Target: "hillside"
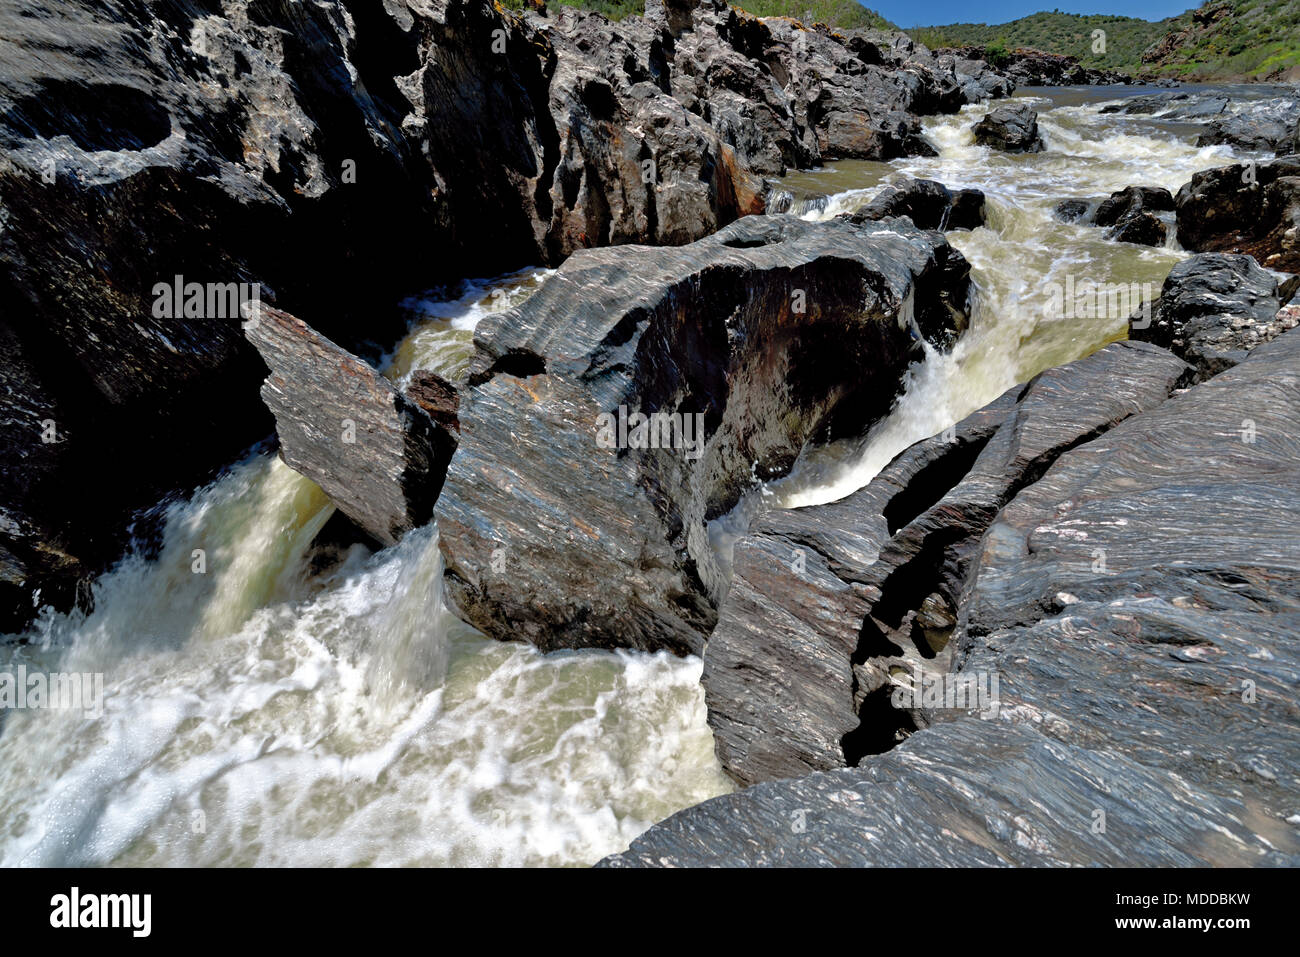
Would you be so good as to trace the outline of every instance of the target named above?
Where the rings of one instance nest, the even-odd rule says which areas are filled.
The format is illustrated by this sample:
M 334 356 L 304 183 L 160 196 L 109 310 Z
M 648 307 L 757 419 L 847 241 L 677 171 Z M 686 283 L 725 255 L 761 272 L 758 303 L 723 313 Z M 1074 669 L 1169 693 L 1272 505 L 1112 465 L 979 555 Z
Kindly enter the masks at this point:
M 759 17 L 786 16 L 809 22 L 822 22 L 834 27 L 855 28 L 898 29 L 894 25 L 877 13 L 852 0 L 743 0 L 730 5 Z M 600 13 L 614 20 L 644 13 L 644 0 L 549 0 L 553 4 L 572 6 Z M 511 9 L 519 9 L 525 6 L 524 0 L 501 0 L 502 6 Z
M 1039 13 L 1003 24 L 966 23 L 916 28 L 908 32 L 930 47 L 976 44 L 1014 49 L 1020 47 L 1076 56 L 1084 66 L 1187 79 L 1273 79 L 1300 68 L 1300 0 L 1209 0 L 1199 8 L 1158 22 L 1107 15 L 1074 15 L 1056 11 Z M 1105 31 L 1105 50 L 1094 49 L 1095 30 Z

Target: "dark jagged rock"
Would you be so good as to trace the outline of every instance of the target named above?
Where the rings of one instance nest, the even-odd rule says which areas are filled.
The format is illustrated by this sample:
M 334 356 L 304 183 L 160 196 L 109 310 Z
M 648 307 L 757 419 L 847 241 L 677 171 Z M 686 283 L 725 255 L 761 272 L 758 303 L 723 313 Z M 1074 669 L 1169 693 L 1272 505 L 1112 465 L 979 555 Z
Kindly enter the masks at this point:
M 1159 218 L 1146 210 L 1134 209 L 1125 213 L 1106 233 L 1106 238 L 1115 241 L 1150 246 L 1164 246 L 1167 235 L 1167 225 Z
M 656 825 L 605 865 L 912 865 L 1295 866 L 1300 864 L 1300 838 L 1294 826 L 1300 786 L 1295 774 L 1300 717 L 1293 690 L 1300 675 L 1300 545 L 1294 506 L 1300 486 L 1300 332 L 1293 331 L 1256 349 L 1244 362 L 1067 452 L 998 513 L 973 558 L 955 635 L 957 674 L 999 676 L 997 717 L 953 709 L 885 754 L 867 757 L 860 766 L 767 783 L 706 802 Z
M 461 394 L 461 439 L 437 508 L 448 600 L 466 621 L 493 637 L 530 640 L 543 648 L 601 646 L 700 652 L 717 618 L 713 598 L 723 584 L 704 524 L 730 510 L 753 482 L 785 473 L 806 443 L 855 434 L 887 411 L 921 334 L 937 342 L 962 323 L 969 267 L 938 233 L 918 231 L 904 218 L 860 226 L 841 221 L 813 224 L 784 216 L 747 218 L 692 246 L 671 249 L 631 248 L 575 254 L 525 305 L 479 324 L 469 387 Z M 600 431 L 602 414 L 619 419 L 620 412 L 677 416 L 690 431 L 660 448 L 637 448 Z
M 1134 210 L 1172 211 L 1174 207 L 1173 196 L 1166 190 L 1161 188 L 1138 186 L 1130 186 L 1120 191 L 1113 193 L 1099 205 L 1093 218 L 1095 224 L 1103 227 L 1116 225 L 1126 214 Z
M 1290 316 L 1279 311 L 1300 284 L 1300 276 L 1280 287 L 1275 276 L 1262 268 L 1249 256 L 1211 253 L 1195 255 L 1175 265 L 1166 279 L 1152 311 L 1150 323 L 1132 322 L 1129 337 L 1166 347 L 1194 366 L 1200 378 L 1209 378 L 1242 361 L 1250 350 L 1295 326 Z
M 1156 246 L 1163 245 L 1167 235 L 1166 223 L 1152 211 L 1166 212 L 1174 209 L 1174 200 L 1167 190 L 1152 187 L 1132 186 L 1116 192 L 1103 200 L 1067 200 L 1056 205 L 1054 215 L 1062 221 L 1107 227 L 1106 238 L 1117 241 Z
M 1131 78 L 1117 72 L 1086 68 L 1080 65 L 1077 57 L 1021 48 L 1010 53 L 1005 63 L 995 71 L 1006 79 L 1013 87 L 1018 86 L 1104 85 L 1133 82 Z M 986 63 L 987 48 L 978 44 L 960 47 L 935 49 L 935 54 Z
M 1054 208 L 1054 216 L 1062 222 L 1087 224 L 1092 222 L 1095 210 L 1104 200 L 1088 200 L 1072 199 L 1059 202 Z
M 1046 147 L 1037 126 L 1037 113 L 1026 105 L 998 106 L 973 126 L 976 143 L 1008 152 L 1040 152 Z
M 1074 56 L 1048 53 L 1029 49 L 1018 49 L 1012 52 L 1002 71 L 1018 86 L 1109 85 L 1131 82 L 1131 78 L 1119 72 L 1083 67 Z
M 943 230 L 956 229 L 974 229 L 984 224 L 984 193 L 975 189 L 951 190 L 940 182 L 909 178 L 900 183 L 885 187 L 869 204 L 846 216 L 851 222 L 859 223 L 906 215 L 918 228 Z
M 918 708 L 888 717 L 893 675 L 947 672 L 952 650 L 948 643 L 972 554 L 993 516 L 1017 491 L 1038 478 L 1064 451 L 1163 401 L 1187 369 L 1185 364 L 1161 348 L 1122 342 L 1071 364 L 1044 373 L 964 420 L 951 433 L 911 446 L 863 489 L 835 503 L 767 515 L 734 547 L 732 584 L 705 652 L 704 688 L 717 750 L 725 770 L 742 785 L 842 766 L 895 745 L 895 737 L 930 721 Z
M 1269 100 L 1253 103 L 1227 115 L 1216 117 L 1197 141 L 1198 146 L 1229 144 L 1240 148 L 1264 152 L 1274 152 L 1279 155 L 1295 152 L 1294 144 L 1296 136 L 1300 133 L 1300 99 L 1292 97 L 1278 97 Z
M 418 373 L 418 399 L 408 398 L 363 361 L 329 341 L 290 314 L 263 306 L 245 327 L 245 333 L 271 369 L 260 394 L 275 418 L 281 456 L 288 465 L 314 481 L 357 526 L 383 544 L 393 544 L 406 532 L 428 522 L 456 442 L 455 432 L 431 419 L 424 405 L 446 410 L 451 403 L 443 388 Z
M 1279 271 L 1300 273 L 1300 156 L 1288 156 L 1266 162 L 1228 166 L 1199 172 L 1179 190 L 1175 198 L 1177 214 L 1177 238 L 1184 248 L 1195 251 L 1243 253 L 1253 256 L 1262 266 Z
M 1173 197 L 1163 188 L 1133 186 L 1112 194 L 1099 205 L 1093 216 L 1093 224 L 1108 228 L 1106 236 L 1112 240 L 1152 246 L 1164 245 L 1167 233 L 1166 224 L 1151 211 L 1172 211 L 1174 207 Z
M 1105 104 L 1100 109 L 1100 114 L 1150 115 L 1170 108 L 1176 103 L 1189 100 L 1191 93 L 1179 90 L 1168 92 L 1147 94 L 1126 98 L 1120 102 Z
M 486 0 L 429 0 L 419 3 L 138 3 L 131 0 L 37 0 L 0 10 L 0 328 L 7 368 L 0 439 L 15 466 L 0 465 L 0 546 L 17 602 L 27 608 L 34 588 L 63 607 L 79 582 L 121 555 L 129 514 L 176 488 L 192 487 L 271 428 L 256 392 L 261 366 L 238 332 L 239 316 L 154 315 L 154 287 L 158 282 L 258 283 L 263 300 L 308 318 L 345 347 L 399 333 L 400 322 L 376 313 L 373 290 L 419 288 L 441 277 L 492 274 L 530 263 L 557 264 L 577 248 L 634 242 L 685 244 L 762 207 L 760 175 L 838 155 L 883 158 L 925 149 L 916 112 L 953 111 L 994 89 L 981 65 L 941 61 L 922 47 L 756 19 L 712 0 L 618 22 L 564 7 L 551 16 L 509 12 Z M 96 497 L 61 494 L 89 471 L 100 476 Z M 56 423 L 57 440 L 43 442 L 47 420 Z

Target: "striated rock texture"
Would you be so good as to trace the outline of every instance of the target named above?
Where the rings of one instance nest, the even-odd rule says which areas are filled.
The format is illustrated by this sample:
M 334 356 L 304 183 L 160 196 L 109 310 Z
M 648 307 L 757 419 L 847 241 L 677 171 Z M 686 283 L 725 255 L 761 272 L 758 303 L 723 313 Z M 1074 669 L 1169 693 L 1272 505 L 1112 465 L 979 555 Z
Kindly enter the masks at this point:
M 1130 325 L 1130 339 L 1151 342 L 1171 350 L 1194 366 L 1199 378 L 1209 378 L 1242 361 L 1251 349 L 1294 327 L 1290 316 L 1280 310 L 1300 284 L 1300 276 L 1279 286 L 1276 276 L 1261 268 L 1250 256 L 1207 253 L 1192 256 L 1173 267 L 1153 308 L 1149 325 L 1137 320 Z
M 902 735 L 930 722 L 920 710 L 894 711 L 888 702 L 897 675 L 948 672 L 953 648 L 949 642 L 973 553 L 993 516 L 1017 491 L 1038 478 L 1064 451 L 1165 400 L 1187 366 L 1161 348 L 1120 342 L 1079 361 L 1046 372 L 968 417 L 951 431 L 908 448 L 863 489 L 835 503 L 766 515 L 735 545 L 732 583 L 706 650 L 703 683 L 717 750 L 725 770 L 743 785 L 853 764 L 863 755 L 888 750 Z
M 1025 104 L 996 107 L 972 126 L 976 143 L 1007 152 L 1040 152 L 1046 147 L 1037 126 L 1037 113 Z
M 935 723 L 860 766 L 763 784 L 691 808 L 652 828 L 607 865 L 1034 865 L 1175 866 L 1300 864 L 1300 835 L 1294 826 L 1300 783 L 1295 773 L 1300 716 L 1293 689 L 1300 676 L 1300 545 L 1294 510 L 1300 483 L 1300 331 L 1259 346 L 1244 362 L 1068 451 L 998 512 L 973 555 L 953 642 L 958 673 L 1000 677 L 996 718 L 945 708 Z
M 291 467 L 314 481 L 357 526 L 383 545 L 395 544 L 405 532 L 428 523 L 456 442 L 456 434 L 443 421 L 436 424 L 425 407 L 439 411 L 455 407 L 443 381 L 430 373 L 417 373 L 416 396 L 407 397 L 365 363 L 314 331 L 299 319 L 269 307 L 261 307 L 245 326 L 245 333 L 271 370 L 260 393 L 275 418 L 281 458 Z
M 177 487 L 190 487 L 271 428 L 255 391 L 263 370 L 231 314 L 156 314 L 157 283 L 257 284 L 262 299 L 306 318 L 346 348 L 396 335 L 395 318 L 375 309 L 375 290 L 423 289 L 441 276 L 485 275 L 530 263 L 557 264 L 577 248 L 635 242 L 682 245 L 762 207 L 760 175 L 837 156 L 888 157 L 925 149 L 915 113 L 948 110 L 1007 89 L 983 64 L 935 57 L 909 41 L 806 30 L 786 21 L 762 22 L 712 0 L 617 23 L 564 7 L 551 17 L 507 12 L 486 0 L 139 2 L 132 0 L 37 0 L 0 9 L 0 331 L 5 357 L 0 439 L 9 453 L 0 465 L 0 589 L 6 609 L 29 605 L 34 588 L 64 607 L 87 577 L 120 554 L 129 513 Z M 96 496 L 63 494 L 93 471 Z
M 922 335 L 941 343 L 963 326 L 969 267 L 938 233 L 918 231 L 904 218 L 858 226 L 840 220 L 814 224 L 786 216 L 748 218 L 688 247 L 578 252 L 525 305 L 482 322 L 474 335 L 478 354 L 460 404 L 461 441 L 437 507 L 447 597 L 465 620 L 493 637 L 529 640 L 544 648 L 593 646 L 700 652 L 716 620 L 715 597 L 723 585 L 705 524 L 729 511 L 755 482 L 785 473 L 806 443 L 858 433 L 888 410 Z M 665 416 L 650 434 L 632 415 Z M 618 424 L 603 433 L 602 414 Z
M 1175 198 L 1177 214 L 1177 238 L 1184 248 L 1196 251 L 1243 253 L 1253 256 L 1262 266 L 1279 271 L 1300 273 L 1300 156 L 1287 156 L 1272 161 L 1223 167 L 1199 172 L 1179 190 Z

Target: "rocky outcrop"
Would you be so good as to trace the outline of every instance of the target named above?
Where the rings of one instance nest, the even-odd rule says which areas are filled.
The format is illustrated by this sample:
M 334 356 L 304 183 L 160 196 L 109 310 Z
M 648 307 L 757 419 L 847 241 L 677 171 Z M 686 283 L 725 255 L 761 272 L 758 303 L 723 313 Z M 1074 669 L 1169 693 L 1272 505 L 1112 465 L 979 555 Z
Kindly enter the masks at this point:
M 1074 56 L 1047 53 L 1030 49 L 1016 49 L 1001 70 L 1018 86 L 1109 85 L 1131 82 L 1131 78 L 1119 72 L 1100 69 L 1083 67 Z
M 1291 690 L 1300 668 L 1300 548 L 1293 505 L 1300 493 L 1300 331 L 1258 347 L 1244 362 L 1066 452 L 999 511 L 973 552 L 953 638 L 953 674 L 999 685 L 990 707 L 938 707 L 933 724 L 854 767 L 761 784 L 690 808 L 651 829 L 606 865 L 1171 865 L 1300 865 L 1294 818 L 1300 791 L 1295 775 L 1300 715 Z
M 1288 156 L 1266 162 L 1227 166 L 1197 173 L 1176 195 L 1177 239 L 1188 250 L 1249 254 L 1266 268 L 1300 274 L 1300 156 Z
M 1300 276 L 1280 286 L 1275 276 L 1260 267 L 1250 256 L 1211 253 L 1195 255 L 1176 264 L 1164 282 L 1160 297 L 1154 305 L 1149 323 L 1139 319 L 1131 323 L 1129 337 L 1166 347 L 1191 364 L 1200 378 L 1209 378 L 1241 362 L 1252 349 L 1295 327 L 1294 317 L 1280 310 L 1300 285 Z
M 1111 194 L 1108 198 L 1099 201 L 1067 200 L 1056 205 L 1055 216 L 1065 222 L 1085 223 L 1107 228 L 1106 239 L 1152 246 L 1164 245 L 1168 228 L 1158 213 L 1172 211 L 1174 207 L 1174 200 L 1167 190 L 1152 187 L 1132 186 Z
M 1026 105 L 997 106 L 972 127 L 976 143 L 1007 152 L 1039 152 L 1046 148 L 1038 129 L 1036 112 Z
M 907 216 L 918 228 L 942 230 L 958 229 L 969 230 L 983 226 L 985 197 L 982 191 L 975 189 L 952 190 L 937 181 L 908 178 L 898 183 L 887 186 L 865 206 L 846 217 L 854 223 L 877 221 L 894 216 Z
M 1083 67 L 1075 56 L 1048 53 L 1026 48 L 1020 48 L 1012 52 L 996 70 L 1015 86 L 1107 85 L 1133 82 L 1132 78 L 1117 72 Z M 986 61 L 986 46 L 971 45 L 961 47 L 936 49 L 936 54 L 965 58 L 981 63 Z
M 734 548 L 732 584 L 705 652 L 704 687 L 717 750 L 725 770 L 742 785 L 854 764 L 864 755 L 889 750 L 901 736 L 930 722 L 921 709 L 892 709 L 889 699 L 898 675 L 936 675 L 948 671 L 954 647 L 949 643 L 974 549 L 996 513 L 1017 491 L 1038 478 L 1064 451 L 1165 400 L 1187 366 L 1160 348 L 1121 342 L 1075 363 L 1046 372 L 959 423 L 951 432 L 917 444 L 898 457 L 863 489 L 835 503 L 767 515 Z
M 275 418 L 281 458 L 291 467 L 314 481 L 354 524 L 383 545 L 395 544 L 404 533 L 429 522 L 457 436 L 449 426 L 447 411 L 454 415 L 454 389 L 430 372 L 416 373 L 417 393 L 409 398 L 363 361 L 334 344 L 291 315 L 269 307 L 261 307 L 245 326 L 245 333 L 271 370 L 260 393 Z M 436 424 L 426 408 L 442 414 Z
M 724 586 L 705 524 L 729 511 L 755 482 L 786 473 L 805 444 L 858 433 L 887 411 L 922 335 L 941 343 L 963 324 L 969 266 L 938 234 L 917 230 L 904 218 L 858 226 L 842 221 L 811 223 L 784 216 L 747 218 L 698 243 L 683 248 L 631 248 L 576 253 L 525 305 L 481 322 L 474 337 L 478 353 L 459 408 L 461 439 L 437 507 L 447 598 L 464 619 L 490 636 L 529 640 L 543 648 L 598 646 L 700 652 L 716 621 L 716 596 Z
M 1234 98 L 1216 90 L 1202 92 L 1179 90 L 1131 97 L 1102 107 L 1103 114 L 1150 115 L 1160 119 L 1200 124 L 1205 128 L 1196 141 L 1198 146 L 1229 145 L 1242 149 L 1281 154 L 1295 152 L 1294 139 L 1300 129 L 1300 100 L 1293 92 L 1260 100 Z
M 686 244 L 763 207 L 760 175 L 837 156 L 885 158 L 923 149 L 916 112 L 951 111 L 998 88 L 979 64 L 939 60 L 922 47 L 753 18 L 714 0 L 617 22 L 564 7 L 548 15 L 509 12 L 484 0 L 193 4 L 39 0 L 0 14 L 0 336 L 5 344 L 5 404 L 0 439 L 11 453 L 0 467 L 0 559 L 15 602 L 27 609 L 34 588 L 63 607 L 88 576 L 121 554 L 129 513 L 178 487 L 191 487 L 271 428 L 256 392 L 262 367 L 240 333 L 238 309 L 158 309 L 159 285 L 246 286 L 264 301 L 304 317 L 345 348 L 399 334 L 398 317 L 375 307 L 375 290 L 423 288 L 443 277 L 491 274 L 529 263 L 557 264 L 577 248 L 635 242 Z M 73 503 L 63 491 L 93 472 L 98 492 Z
M 1296 138 L 1300 133 L 1300 97 L 1277 97 L 1269 100 L 1249 104 L 1240 110 L 1213 120 L 1206 131 L 1197 140 L 1197 146 L 1227 144 L 1244 149 L 1262 152 L 1273 152 L 1279 155 L 1297 152 L 1295 145 Z

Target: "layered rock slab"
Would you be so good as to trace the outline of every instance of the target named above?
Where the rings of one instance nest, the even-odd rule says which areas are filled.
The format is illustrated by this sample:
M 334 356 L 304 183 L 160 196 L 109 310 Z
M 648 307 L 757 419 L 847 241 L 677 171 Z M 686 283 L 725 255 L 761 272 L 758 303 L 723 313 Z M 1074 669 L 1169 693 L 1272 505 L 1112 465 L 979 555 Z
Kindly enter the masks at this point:
M 1002 510 L 982 540 L 958 627 L 958 670 L 1001 675 L 1000 708 L 994 721 L 963 713 L 914 734 L 892 751 L 864 760 L 862 766 L 761 785 L 690 808 L 647 832 L 607 865 L 980 865 L 1300 865 L 1298 745 L 1300 713 L 1294 693 L 1300 674 L 1300 544 L 1294 508 L 1300 494 L 1300 334 L 1293 331 L 1257 348 L 1247 360 L 1068 453 Z
M 894 746 L 896 731 L 912 730 L 931 720 L 923 713 L 889 716 L 878 694 L 889 696 L 893 675 L 947 672 L 952 652 L 949 642 L 972 554 L 992 518 L 1016 491 L 1033 481 L 1064 451 L 1165 400 L 1188 367 L 1161 348 L 1120 342 L 1075 363 L 1049 370 L 966 418 L 949 433 L 918 443 L 901 454 L 863 489 L 835 503 L 768 514 L 734 548 L 732 583 L 705 653 L 703 684 L 717 751 L 725 770 L 742 785 L 846 765 L 866 753 Z
M 601 646 L 700 652 L 716 620 L 715 601 L 724 581 L 708 539 L 706 522 L 725 514 L 756 481 L 786 472 L 806 443 L 857 434 L 887 411 L 922 336 L 945 342 L 963 325 L 969 267 L 938 233 L 919 231 L 903 218 L 859 226 L 842 221 L 814 224 L 786 216 L 748 218 L 686 248 L 633 248 L 576 253 L 531 299 L 515 310 L 484 320 L 476 331 L 476 356 L 460 407 L 461 440 L 437 508 L 449 601 L 467 621 L 493 637 L 527 639 L 544 648 Z M 675 428 L 658 447 L 639 447 L 632 415 L 655 415 Z M 615 427 L 602 438 L 602 415 Z
M 317 333 L 299 319 L 281 311 L 263 305 L 245 325 L 245 333 L 271 370 L 260 393 L 275 418 L 281 458 L 292 468 L 314 481 L 357 526 L 384 545 L 396 544 L 403 534 L 428 522 L 456 442 L 454 427 L 454 391 L 431 373 L 418 373 L 415 397 L 408 397 L 363 361 Z M 451 408 L 452 420 L 442 415 L 436 423 L 429 413 Z

